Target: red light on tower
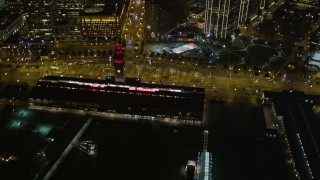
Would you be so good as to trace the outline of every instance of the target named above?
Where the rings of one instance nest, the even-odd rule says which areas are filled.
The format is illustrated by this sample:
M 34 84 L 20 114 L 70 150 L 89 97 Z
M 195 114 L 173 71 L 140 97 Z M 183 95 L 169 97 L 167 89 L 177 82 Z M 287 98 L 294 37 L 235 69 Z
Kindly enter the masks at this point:
M 116 43 L 115 49 L 117 50 L 121 50 L 121 46 L 120 43 Z
M 121 83 L 125 82 L 125 72 L 124 65 L 125 61 L 124 60 L 124 56 L 123 51 L 121 47 L 121 43 L 117 42 L 115 47 L 113 59 L 114 59 L 115 77 L 116 82 L 120 82 Z

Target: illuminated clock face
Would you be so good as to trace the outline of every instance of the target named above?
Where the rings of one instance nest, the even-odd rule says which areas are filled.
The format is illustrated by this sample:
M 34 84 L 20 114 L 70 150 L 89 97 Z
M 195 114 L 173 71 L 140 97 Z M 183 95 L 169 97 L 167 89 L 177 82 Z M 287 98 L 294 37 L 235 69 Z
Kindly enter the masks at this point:
M 120 71 L 118 68 L 117 73 L 121 73 L 121 69 Z

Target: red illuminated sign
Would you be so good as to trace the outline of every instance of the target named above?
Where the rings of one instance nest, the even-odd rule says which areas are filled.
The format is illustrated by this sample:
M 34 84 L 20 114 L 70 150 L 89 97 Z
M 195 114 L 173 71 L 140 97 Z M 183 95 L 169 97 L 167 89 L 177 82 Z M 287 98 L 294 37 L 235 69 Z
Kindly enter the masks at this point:
M 160 90 L 156 88 L 150 88 L 136 87 L 129 87 L 129 90 L 134 91 L 149 92 L 155 92 Z
M 105 88 L 106 86 L 107 85 L 99 84 L 91 84 L 90 86 L 94 88 Z

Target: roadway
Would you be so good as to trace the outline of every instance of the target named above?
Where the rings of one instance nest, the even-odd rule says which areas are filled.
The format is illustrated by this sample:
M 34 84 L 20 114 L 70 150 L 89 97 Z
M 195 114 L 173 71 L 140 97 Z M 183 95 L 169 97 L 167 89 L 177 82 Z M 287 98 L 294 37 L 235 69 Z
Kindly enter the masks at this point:
M 137 55 L 138 49 L 134 49 L 139 47 L 139 46 L 143 40 L 144 36 L 145 18 L 145 0 L 131 0 L 129 6 L 127 13 L 127 17 L 122 31 L 122 35 L 121 39 L 126 41 L 126 47 L 125 51 L 126 57 L 134 57 Z M 135 47 L 137 43 L 138 44 L 137 47 Z
M 277 91 L 294 89 L 306 92 L 312 94 L 319 94 L 319 84 L 316 84 L 316 80 L 311 78 L 302 79 L 298 78 L 290 81 L 288 78 L 282 78 L 266 79 L 261 72 L 259 76 L 255 76 L 251 69 L 245 70 L 237 70 L 235 74 L 234 69 L 224 69 L 218 65 L 214 66 L 200 66 L 187 62 L 178 62 L 167 60 L 153 60 L 151 64 L 142 59 L 141 61 L 137 60 L 131 64 L 126 64 L 125 69 L 128 77 L 140 77 L 144 83 L 151 83 L 190 86 L 206 88 L 206 92 L 207 98 L 217 98 L 223 100 L 232 101 L 237 100 L 241 101 L 243 100 L 255 103 L 256 99 L 261 97 L 261 91 L 266 90 Z M 54 61 L 48 60 L 41 62 L 36 62 L 20 64 L 20 68 L 13 67 L 14 63 L 7 62 L 0 67 L 1 71 L 1 82 L 5 83 L 14 82 L 26 82 L 31 85 L 35 85 L 38 79 L 46 75 L 52 75 L 78 77 L 88 78 L 103 79 L 107 76 L 114 76 L 113 64 L 108 60 L 101 59 L 90 63 L 79 63 L 79 59 L 70 59 L 68 60 L 56 60 Z M 11 69 L 6 65 L 11 64 Z M 56 66 L 56 70 L 51 68 Z

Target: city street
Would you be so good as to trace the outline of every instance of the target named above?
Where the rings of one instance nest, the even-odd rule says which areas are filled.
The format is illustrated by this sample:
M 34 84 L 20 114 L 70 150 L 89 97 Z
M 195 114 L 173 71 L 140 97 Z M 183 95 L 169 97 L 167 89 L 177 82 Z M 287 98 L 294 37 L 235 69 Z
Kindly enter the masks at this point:
M 263 90 L 279 91 L 284 90 L 291 90 L 293 89 L 303 91 L 312 94 L 319 94 L 318 87 L 314 79 L 306 79 L 306 83 L 298 79 L 291 81 L 281 78 L 277 79 L 266 79 L 262 74 L 255 76 L 251 69 L 246 70 L 237 70 L 236 72 L 232 69 L 225 69 L 221 67 L 212 66 L 201 67 L 186 63 L 154 60 L 151 64 L 144 61 L 136 61 L 136 63 L 127 64 L 125 68 L 127 77 L 141 77 L 143 83 L 150 83 L 202 87 L 206 88 L 206 95 L 209 99 L 214 98 L 214 99 L 230 101 L 236 100 L 240 101 L 247 100 L 254 102 L 256 97 L 260 98 Z M 92 62 L 82 61 L 82 64 L 76 59 L 70 59 L 68 60 L 43 60 L 43 62 L 37 62 L 20 64 L 19 68 L 14 67 L 13 63 L 6 63 L 11 65 L 10 69 L 5 63 L 1 67 L 1 82 L 6 83 L 13 82 L 17 83 L 26 82 L 31 85 L 35 85 L 38 79 L 46 75 L 68 76 L 75 77 L 86 78 L 103 79 L 107 76 L 114 76 L 113 64 L 108 60 L 99 60 Z
M 134 1 L 130 1 L 129 7 L 127 12 L 127 16 L 122 32 L 122 40 L 125 40 L 126 44 L 125 52 L 127 56 L 128 57 L 135 57 L 139 49 L 144 37 L 145 17 L 145 0 L 132 0 Z M 131 59 L 127 58 L 127 60 L 133 60 Z

